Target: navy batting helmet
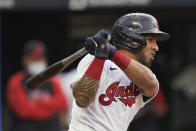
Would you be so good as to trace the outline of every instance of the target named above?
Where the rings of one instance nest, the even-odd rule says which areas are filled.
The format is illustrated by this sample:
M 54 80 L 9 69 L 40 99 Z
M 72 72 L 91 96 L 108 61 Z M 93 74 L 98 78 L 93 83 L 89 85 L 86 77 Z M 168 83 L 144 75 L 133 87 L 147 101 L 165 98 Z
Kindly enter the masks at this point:
M 144 37 L 145 34 L 156 34 L 157 36 L 157 41 L 161 41 L 166 40 L 169 38 L 169 34 L 161 31 L 159 29 L 158 23 L 156 19 L 151 15 L 143 13 L 130 13 L 119 18 L 115 23 L 112 29 L 112 43 L 113 45 L 118 47 L 119 46 L 127 49 L 133 51 L 139 50 L 146 46 L 146 41 Z

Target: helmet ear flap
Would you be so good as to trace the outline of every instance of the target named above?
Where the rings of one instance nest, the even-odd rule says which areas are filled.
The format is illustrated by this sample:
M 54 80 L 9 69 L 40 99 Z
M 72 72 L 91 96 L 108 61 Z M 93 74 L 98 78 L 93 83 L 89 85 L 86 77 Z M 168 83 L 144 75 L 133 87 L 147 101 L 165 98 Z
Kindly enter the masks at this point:
M 136 30 L 128 29 L 127 27 L 115 26 L 114 25 L 112 32 L 112 42 L 114 46 L 117 46 L 125 48 L 131 51 L 137 51 L 141 49 L 146 46 L 146 41 L 143 35 L 140 34 L 135 31 Z

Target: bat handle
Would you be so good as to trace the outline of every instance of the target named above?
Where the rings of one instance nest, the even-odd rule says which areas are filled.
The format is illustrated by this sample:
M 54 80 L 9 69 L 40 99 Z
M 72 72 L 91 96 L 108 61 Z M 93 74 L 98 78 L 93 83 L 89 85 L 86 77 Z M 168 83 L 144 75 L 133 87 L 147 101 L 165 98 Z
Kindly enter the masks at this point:
M 76 52 L 70 56 L 66 58 L 61 61 L 63 65 L 65 68 L 72 63 L 77 59 L 86 53 L 85 47 L 83 47 L 83 48 Z

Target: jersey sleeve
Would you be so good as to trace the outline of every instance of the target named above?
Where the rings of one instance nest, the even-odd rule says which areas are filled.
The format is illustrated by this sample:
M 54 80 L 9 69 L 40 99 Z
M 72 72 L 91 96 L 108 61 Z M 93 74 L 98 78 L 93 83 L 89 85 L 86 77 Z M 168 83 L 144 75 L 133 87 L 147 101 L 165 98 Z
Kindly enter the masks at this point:
M 92 55 L 89 54 L 87 55 L 80 61 L 78 65 L 76 74 L 74 78 L 73 79 L 72 84 L 71 82 L 71 87 L 73 87 L 76 83 L 78 81 L 81 79 L 88 68 L 95 57 Z

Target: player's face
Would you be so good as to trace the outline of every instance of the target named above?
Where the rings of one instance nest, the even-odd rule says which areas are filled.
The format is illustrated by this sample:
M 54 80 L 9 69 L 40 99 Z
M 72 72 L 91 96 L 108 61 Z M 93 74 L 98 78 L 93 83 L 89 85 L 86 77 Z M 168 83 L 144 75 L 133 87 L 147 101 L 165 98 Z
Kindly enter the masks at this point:
M 145 37 L 147 45 L 140 51 L 136 53 L 136 58 L 137 56 L 138 61 L 145 65 L 149 67 L 151 66 L 152 62 L 153 61 L 157 51 L 159 50 L 158 46 L 156 42 L 157 41 L 157 37 L 154 35 L 146 35 Z

